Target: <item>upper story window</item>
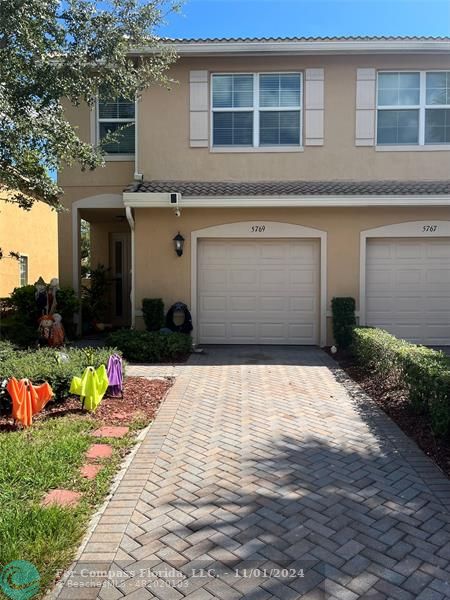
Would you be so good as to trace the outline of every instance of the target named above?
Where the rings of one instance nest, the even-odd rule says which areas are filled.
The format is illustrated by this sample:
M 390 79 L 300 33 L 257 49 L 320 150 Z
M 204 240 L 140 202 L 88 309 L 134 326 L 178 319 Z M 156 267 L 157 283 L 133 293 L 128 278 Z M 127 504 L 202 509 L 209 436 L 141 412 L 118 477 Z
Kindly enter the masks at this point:
M 19 257 L 19 283 L 21 287 L 28 285 L 28 257 L 23 255 Z
M 238 146 L 247 147 L 299 146 L 301 142 L 301 73 L 259 73 L 257 74 L 216 74 L 212 76 L 212 145 L 216 147 Z
M 105 100 L 99 99 L 98 104 L 98 141 L 103 140 L 108 133 L 112 133 L 123 127 L 118 136 L 117 141 L 106 143 L 103 147 L 107 154 L 116 155 L 133 155 L 135 152 L 135 102 L 125 99 L 119 98 L 115 100 Z
M 450 144 L 450 72 L 442 71 L 418 72 L 379 72 L 378 77 L 377 127 L 377 145 L 409 145 Z

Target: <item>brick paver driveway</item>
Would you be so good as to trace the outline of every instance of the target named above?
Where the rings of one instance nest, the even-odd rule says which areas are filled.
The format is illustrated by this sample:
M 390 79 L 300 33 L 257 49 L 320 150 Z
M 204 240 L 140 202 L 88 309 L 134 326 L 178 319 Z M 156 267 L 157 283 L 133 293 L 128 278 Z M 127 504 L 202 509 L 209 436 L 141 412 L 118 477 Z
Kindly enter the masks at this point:
M 450 522 L 445 505 L 450 497 L 448 481 L 408 439 L 353 386 L 355 393 L 331 359 L 318 348 L 214 347 L 205 356 L 195 355 L 186 366 L 178 367 L 176 383 L 82 552 L 73 574 L 67 579 L 59 597 L 81 600 L 87 598 L 145 600 L 151 598 L 205 600 L 212 598 L 229 599 L 301 598 L 431 600 L 449 598 Z

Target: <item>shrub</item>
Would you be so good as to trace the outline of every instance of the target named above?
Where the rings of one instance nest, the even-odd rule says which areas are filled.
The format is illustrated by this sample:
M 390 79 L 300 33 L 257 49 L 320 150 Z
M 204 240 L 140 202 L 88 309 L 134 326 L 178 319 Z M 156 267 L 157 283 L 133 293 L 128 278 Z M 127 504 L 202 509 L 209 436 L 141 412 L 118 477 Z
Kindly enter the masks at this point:
M 90 323 L 91 321 L 98 322 L 105 322 L 110 307 L 110 303 L 108 299 L 109 291 L 113 282 L 111 278 L 110 269 L 103 265 L 99 264 L 96 269 L 92 269 L 90 273 L 90 286 L 82 286 L 82 310 L 83 320 Z
M 67 337 L 71 339 L 75 336 L 76 330 L 74 322 L 74 315 L 80 307 L 80 302 L 73 288 L 69 287 L 63 287 L 58 290 L 56 295 L 57 303 L 56 312 L 60 314 L 62 318 L 63 325 L 65 329 Z
M 184 358 L 189 354 L 192 348 L 192 340 L 189 335 L 178 333 L 166 333 L 142 331 L 130 330 L 119 330 L 109 335 L 107 343 L 116 347 L 121 351 L 126 359 L 132 362 L 150 363 L 159 362 L 166 362 Z
M 352 330 L 356 324 L 355 313 L 355 300 L 350 297 L 334 297 L 331 303 L 332 307 L 333 325 L 333 333 L 337 346 L 342 348 L 346 348 L 350 346 L 352 342 Z
M 2 323 L 3 328 L 3 334 L 18 345 L 24 347 L 32 345 L 37 339 L 38 320 L 40 315 L 36 303 L 34 285 L 28 285 L 14 289 L 9 300 L 10 305 L 14 308 L 14 314 Z M 72 287 L 63 287 L 57 291 L 57 307 L 56 312 L 62 315 L 63 324 L 69 339 L 75 335 L 74 314 L 79 307 L 79 301 Z
M 148 298 L 144 298 L 142 303 L 142 307 L 144 319 L 145 324 L 148 331 L 157 331 L 163 327 L 164 323 L 164 305 L 162 299 L 158 298 L 152 299 Z
M 37 325 L 33 325 L 26 321 L 16 313 L 2 320 L 0 326 L 0 332 L 3 338 L 7 339 L 19 347 L 25 348 L 35 346 L 38 337 L 37 330 Z
M 39 315 L 36 303 L 35 294 L 36 291 L 34 285 L 26 285 L 26 286 L 15 288 L 11 294 L 10 301 L 17 312 L 25 321 L 35 324 Z
M 450 359 L 442 352 L 433 350 L 423 346 L 418 346 L 399 339 L 385 331 L 379 329 L 358 327 L 353 330 L 353 339 L 352 350 L 358 362 L 373 371 L 382 378 L 392 377 L 397 385 L 404 390 L 412 407 L 417 413 L 429 413 L 433 432 L 439 436 L 445 436 L 450 434 Z
M 18 379 L 29 378 L 35 385 L 48 380 L 58 400 L 64 399 L 68 395 L 71 381 L 74 376 L 80 376 L 86 367 L 91 365 L 97 368 L 102 364 L 106 366 L 110 355 L 117 350 L 109 348 L 70 349 L 58 350 L 50 348 L 42 348 L 34 351 L 30 350 L 13 351 L 11 345 L 3 343 L 0 346 L 0 379 L 14 377 Z

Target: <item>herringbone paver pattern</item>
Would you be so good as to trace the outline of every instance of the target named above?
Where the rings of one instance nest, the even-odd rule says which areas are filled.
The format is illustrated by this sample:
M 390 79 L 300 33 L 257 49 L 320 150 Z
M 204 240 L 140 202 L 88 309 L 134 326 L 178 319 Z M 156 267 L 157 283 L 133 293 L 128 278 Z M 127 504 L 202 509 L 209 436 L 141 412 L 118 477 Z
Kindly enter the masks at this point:
M 146 600 L 154 597 L 162 600 L 253 599 L 355 599 L 436 600 L 450 597 L 449 574 L 450 548 L 450 519 L 444 503 L 450 498 L 449 483 L 438 470 L 393 423 L 364 397 L 357 386 L 351 387 L 329 357 L 317 348 L 215 347 L 206 356 L 194 356 L 183 369 L 126 474 L 84 548 L 74 570 L 59 593 L 59 599 Z

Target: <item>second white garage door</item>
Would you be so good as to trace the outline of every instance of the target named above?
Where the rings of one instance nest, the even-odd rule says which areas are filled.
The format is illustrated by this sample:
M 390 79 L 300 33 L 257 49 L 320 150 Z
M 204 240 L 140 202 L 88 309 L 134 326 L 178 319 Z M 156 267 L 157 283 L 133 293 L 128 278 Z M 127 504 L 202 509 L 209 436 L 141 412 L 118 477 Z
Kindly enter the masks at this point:
M 368 325 L 377 326 L 385 329 L 397 336 L 418 343 L 433 345 L 450 345 L 450 240 L 446 238 L 427 239 L 413 238 L 387 238 L 367 240 L 366 290 L 366 321 Z
M 200 240 L 198 248 L 198 321 L 199 339 L 200 343 L 249 344 L 318 344 L 319 288 L 319 241 L 310 239 L 252 240 L 221 239 L 217 240 Z

